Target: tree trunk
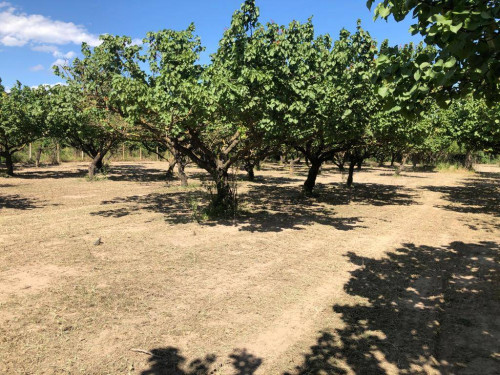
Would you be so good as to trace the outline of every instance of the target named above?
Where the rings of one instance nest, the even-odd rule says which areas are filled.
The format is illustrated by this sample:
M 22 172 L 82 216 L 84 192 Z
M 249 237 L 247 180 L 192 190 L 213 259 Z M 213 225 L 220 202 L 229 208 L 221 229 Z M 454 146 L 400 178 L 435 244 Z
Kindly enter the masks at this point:
M 406 162 L 408 157 L 408 154 L 404 153 L 402 156 L 402 159 L 400 164 L 396 170 L 396 175 L 400 175 L 400 173 L 404 171 Z
M 7 175 L 12 176 L 14 176 L 14 166 L 12 158 L 12 154 L 8 151 L 5 151 L 4 155 L 6 160 L 5 159 L 6 165 L 6 171 Z
M 468 170 L 472 170 L 473 168 L 473 155 L 472 151 L 467 151 L 465 156 L 464 163 L 464 167 Z
M 347 183 L 347 187 L 351 187 L 353 182 L 353 176 L 355 167 L 357 163 L 355 158 L 352 158 L 350 161 L 348 175 Z
M 316 183 L 316 179 L 320 169 L 322 162 L 318 160 L 309 159 L 311 165 L 308 172 L 308 176 L 303 186 L 303 189 L 306 194 L 310 194 L 312 193 Z
M 363 161 L 363 158 L 361 158 L 357 161 L 356 165 L 357 163 L 357 169 L 358 171 L 361 170 Z
M 295 164 L 298 162 L 300 162 L 300 156 L 299 158 L 293 159 L 290 160 L 289 165 L 289 171 L 290 175 L 293 175 L 295 171 Z
M 176 163 L 175 159 L 171 161 L 170 160 L 166 173 L 166 178 L 169 179 L 173 178 L 174 176 L 174 170 Z
M 246 161 L 244 165 L 244 169 L 247 173 L 247 176 L 249 181 L 254 181 L 255 177 L 254 168 L 254 164 L 250 161 Z
M 411 159 L 412 161 L 412 165 L 414 170 L 417 166 L 419 157 L 417 155 L 413 155 Z
M 391 161 L 390 166 L 393 167 L 394 167 L 394 163 L 396 158 L 396 153 L 392 152 L 394 153 L 391 153 Z
M 377 159 L 378 165 L 378 167 L 383 167 L 384 165 L 385 157 L 384 155 L 380 155 Z
M 88 175 L 89 179 L 94 179 L 96 173 L 101 169 L 103 165 L 102 160 L 105 154 L 99 152 L 92 160 L 89 166 L 88 171 Z
M 177 170 L 181 184 L 182 187 L 184 187 L 188 186 L 188 179 L 184 169 L 185 167 L 185 162 L 183 161 L 175 163 L 177 164 Z
M 175 160 L 175 162 L 177 166 L 177 171 L 181 184 L 182 188 L 188 186 L 188 180 L 187 176 L 185 172 L 186 161 L 179 151 L 175 150 L 173 152 Z
M 40 166 L 40 161 L 42 152 L 42 148 L 43 147 L 39 146 L 35 154 L 35 166 L 38 167 Z
M 215 172 L 213 176 L 215 180 L 216 186 L 216 196 L 213 202 L 214 207 L 223 208 L 221 209 L 234 208 L 235 203 L 233 199 L 231 190 L 230 185 L 228 179 L 228 171 L 224 169 L 218 168 Z

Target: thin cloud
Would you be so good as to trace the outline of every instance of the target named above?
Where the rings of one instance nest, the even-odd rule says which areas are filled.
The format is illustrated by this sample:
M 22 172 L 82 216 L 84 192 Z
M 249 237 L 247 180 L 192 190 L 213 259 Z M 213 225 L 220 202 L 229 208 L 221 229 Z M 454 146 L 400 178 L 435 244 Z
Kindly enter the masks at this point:
M 40 71 L 44 69 L 44 66 L 40 64 L 30 67 L 30 71 L 37 72 L 35 71 Z
M 57 60 L 53 62 L 51 66 L 53 67 L 55 66 L 64 67 L 69 65 L 69 63 L 67 59 L 59 58 Z
M 0 44 L 7 46 L 24 46 L 27 44 L 53 44 L 57 45 L 72 44 L 80 44 L 86 42 L 92 46 L 96 46 L 100 44 L 98 36 L 88 32 L 84 26 L 68 22 L 53 20 L 42 15 L 30 14 L 19 12 L 16 8 L 11 7 L 9 3 L 1 2 L 0 8 Z
M 74 51 L 70 51 L 65 53 L 60 50 L 57 46 L 51 45 L 39 45 L 37 46 L 33 46 L 31 49 L 34 51 L 50 53 L 55 57 L 58 58 L 62 58 L 71 59 L 73 58 L 77 55 Z

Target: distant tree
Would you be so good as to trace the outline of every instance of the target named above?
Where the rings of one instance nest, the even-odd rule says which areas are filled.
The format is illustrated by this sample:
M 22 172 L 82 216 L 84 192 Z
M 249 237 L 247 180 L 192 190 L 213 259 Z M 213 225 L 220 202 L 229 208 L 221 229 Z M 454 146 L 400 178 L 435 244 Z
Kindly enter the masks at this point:
M 477 100 L 472 97 L 468 97 L 461 100 L 457 100 L 451 105 L 449 109 L 443 112 L 444 124 L 448 137 L 456 141 L 465 151 L 464 166 L 468 169 L 472 169 L 473 158 L 473 154 L 478 151 L 489 151 L 497 154 L 500 153 L 500 103 L 489 107 L 484 100 Z
M 313 191 L 320 168 L 323 163 L 333 159 L 335 154 L 364 147 L 366 140 L 366 130 L 371 117 L 376 109 L 376 97 L 371 79 L 373 72 L 375 55 L 377 51 L 375 42 L 359 25 L 354 35 L 342 29 L 339 40 L 333 44 L 329 35 L 315 37 L 312 21 L 303 24 L 292 22 L 288 28 L 281 27 L 282 32 L 277 38 L 277 53 L 282 55 L 275 78 L 278 82 L 275 87 L 276 93 L 269 103 L 270 110 L 281 133 L 281 139 L 304 155 L 309 164 L 309 172 L 303 188 L 307 194 Z M 348 184 L 352 183 L 352 174 Z
M 102 44 L 92 50 L 86 43 L 82 44 L 83 59 L 76 58 L 70 66 L 56 67 L 54 72 L 66 80 L 67 86 L 56 86 L 50 96 L 52 102 L 51 121 L 51 131 L 53 135 L 67 140 L 72 146 L 80 149 L 92 159 L 88 169 L 89 178 L 93 178 L 96 172 L 102 168 L 102 160 L 107 153 L 130 135 L 130 128 L 120 112 L 116 108 L 111 101 L 113 86 L 113 78 L 123 73 L 125 68 L 119 58 L 120 54 L 130 56 L 138 52 L 139 46 L 132 45 L 131 38 L 101 35 Z M 113 53 L 109 52 L 113 47 Z
M 4 157 L 6 162 L 7 174 L 13 176 L 14 172 L 13 155 L 22 149 L 29 143 L 43 136 L 45 130 L 46 120 L 46 91 L 43 87 L 37 88 L 32 88 L 22 85 L 18 82 L 7 93 L 0 80 L 0 156 Z
M 91 158 L 88 170 L 89 179 L 93 179 L 95 175 L 103 166 L 103 158 L 114 148 L 126 138 L 127 123 L 121 117 L 114 113 L 98 107 L 84 96 L 80 88 L 72 84 L 68 86 L 57 86 L 52 88 L 49 96 L 50 110 L 48 117 L 48 130 L 50 135 L 75 148 L 82 151 Z

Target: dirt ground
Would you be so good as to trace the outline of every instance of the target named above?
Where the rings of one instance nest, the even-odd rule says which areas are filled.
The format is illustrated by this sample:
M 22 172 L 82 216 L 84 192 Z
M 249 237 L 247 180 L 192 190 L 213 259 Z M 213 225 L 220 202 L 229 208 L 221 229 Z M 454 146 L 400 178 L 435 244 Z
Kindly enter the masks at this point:
M 0 179 L 0 374 L 164 374 L 181 375 L 208 374 L 269 375 L 300 374 L 452 374 L 475 375 L 500 374 L 500 167 L 480 166 L 478 173 L 408 172 L 397 178 L 389 168 L 367 168 L 355 174 L 355 186 L 351 191 L 343 187 L 346 176 L 327 166 L 320 175 L 317 197 L 303 198 L 299 192 L 306 172 L 302 165 L 293 176 L 285 167 L 267 164 L 253 183 L 241 181 L 238 185 L 241 215 L 231 220 L 199 221 L 205 198 L 201 181 L 206 175 L 195 168 L 188 169 L 191 186 L 184 188 L 163 179 L 164 162 L 124 163 L 112 163 L 109 178 L 89 183 L 84 177 L 86 164 L 70 163 L 61 166 L 18 170 L 17 177 Z M 93 245 L 99 237 L 103 244 Z

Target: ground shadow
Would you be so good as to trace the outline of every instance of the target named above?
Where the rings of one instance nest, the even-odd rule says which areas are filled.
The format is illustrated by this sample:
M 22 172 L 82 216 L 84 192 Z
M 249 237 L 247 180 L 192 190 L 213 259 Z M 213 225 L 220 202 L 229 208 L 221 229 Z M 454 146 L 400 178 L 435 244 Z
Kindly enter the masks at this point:
M 414 191 L 394 185 L 370 184 L 359 184 L 350 189 L 341 184 L 334 184 L 318 190 L 318 194 L 312 198 L 303 195 L 300 186 L 290 185 L 250 184 L 248 191 L 238 197 L 241 203 L 239 212 L 232 219 L 201 220 L 203 210 L 210 200 L 210 196 L 202 191 L 183 191 L 160 194 L 156 193 L 140 196 L 136 195 L 102 202 L 101 205 L 114 205 L 119 204 L 124 207 L 113 207 L 92 213 L 92 215 L 117 218 L 129 215 L 142 210 L 163 213 L 166 222 L 174 224 L 198 221 L 200 225 L 211 226 L 219 225 L 238 226 L 240 231 L 261 232 L 279 232 L 287 229 L 302 230 L 306 226 L 316 224 L 330 226 L 338 230 L 346 231 L 362 227 L 358 224 L 362 219 L 358 217 L 338 217 L 335 211 L 335 206 L 352 203 L 365 204 L 378 206 L 389 205 L 407 205 L 416 204 Z
M 101 202 L 101 205 L 124 205 L 124 207 L 112 208 L 91 213 L 94 216 L 112 217 L 117 218 L 133 214 L 142 210 L 164 214 L 166 223 L 177 224 L 187 223 L 196 220 L 197 208 L 195 207 L 198 201 L 202 201 L 206 200 L 206 194 L 200 191 L 179 191 L 164 194 L 158 193 L 154 193 L 140 196 L 136 195 L 125 197 L 118 197 L 114 199 Z
M 89 172 L 85 169 L 71 170 L 66 171 L 54 170 L 33 170 L 24 170 L 21 172 L 17 172 L 14 177 L 24 179 L 53 179 L 76 178 L 80 178 L 84 177 Z
M 304 356 L 301 365 L 282 375 L 336 374 L 341 375 L 349 373 L 368 375 L 437 373 L 448 374 L 460 373 L 489 375 L 498 374 L 499 363 L 498 352 L 500 341 L 499 295 L 500 289 L 500 246 L 493 242 L 468 243 L 455 242 L 443 247 L 419 246 L 408 243 L 381 259 L 363 257 L 351 252 L 346 255 L 357 267 L 344 287 L 347 293 L 364 301 L 354 304 L 335 304 L 332 309 L 345 323 L 344 327 L 320 332 L 317 341 Z M 149 360 L 153 365 L 141 375 L 173 374 L 177 375 L 214 374 L 219 371 L 241 375 L 251 375 L 261 366 L 262 360 L 244 350 L 235 350 L 224 363 L 219 363 L 214 354 L 188 362 L 179 353 L 179 348 L 169 348 L 151 350 Z
M 410 205 L 417 204 L 416 200 L 417 194 L 414 190 L 402 187 L 403 186 L 372 183 L 368 183 L 356 184 L 350 188 L 341 183 L 334 183 L 326 186 L 321 190 L 318 201 L 334 205 L 343 205 L 353 203 L 378 206 L 393 205 Z
M 0 195 L 0 211 L 2 208 L 11 209 L 26 210 L 30 210 L 42 207 L 42 204 L 34 199 L 23 197 L 17 194 L 12 195 Z
M 445 209 L 465 213 L 478 213 L 489 214 L 495 216 L 500 216 L 500 173 L 487 173 L 483 172 L 477 177 L 467 179 L 461 186 L 425 186 L 424 188 L 434 192 L 438 192 L 442 194 L 444 199 L 452 204 L 439 206 Z
M 139 164 L 123 164 L 111 165 L 109 175 L 107 176 L 108 180 L 115 181 L 143 182 L 161 181 L 167 180 L 166 171 L 167 173 L 167 165 L 165 162 L 165 170 L 154 168 L 152 168 L 147 165 Z
M 345 286 L 345 291 L 352 296 L 360 297 L 367 301 L 354 305 L 333 305 L 334 312 L 341 315 L 346 327 L 330 332 L 323 332 L 294 374 L 342 374 L 346 365 L 356 374 L 419 373 L 436 372 L 450 374 L 461 371 L 465 374 L 496 374 L 499 367 L 498 352 L 500 341 L 499 296 L 500 286 L 499 244 L 492 242 L 470 243 L 454 242 L 445 247 L 416 246 L 408 244 L 382 259 L 365 258 L 352 253 L 346 255 L 358 266 Z
M 198 221 L 200 225 L 209 226 L 221 225 L 238 226 L 239 230 L 255 232 L 278 232 L 288 229 L 302 230 L 306 226 L 316 223 L 331 226 L 336 229 L 345 231 L 357 228 L 360 221 L 359 217 L 342 218 L 336 217 L 333 206 L 322 205 L 314 199 L 301 196 L 300 189 L 295 187 L 269 186 L 262 185 L 254 188 L 239 197 L 244 204 L 235 216 L 229 219 L 207 220 L 202 220 L 203 211 L 210 200 L 210 195 L 201 191 L 184 191 L 161 194 L 157 193 L 140 196 L 135 195 L 101 202 L 102 205 L 123 205 L 123 207 L 111 208 L 91 213 L 91 215 L 117 218 L 129 215 L 142 210 L 162 213 L 166 222 L 173 224 L 186 223 L 194 221 Z
M 135 164 L 112 164 L 109 169 L 109 173 L 105 175 L 108 180 L 115 181 L 145 182 L 166 180 L 166 174 L 167 170 L 152 168 L 147 165 Z M 25 179 L 53 179 L 76 178 L 82 178 L 88 175 L 88 168 L 79 168 L 76 170 L 71 170 L 65 171 L 49 169 L 40 170 L 33 167 L 16 173 L 15 177 Z M 100 177 L 102 174 L 98 174 Z
M 253 375 L 263 361 L 259 358 L 249 353 L 244 349 L 235 349 L 226 362 L 217 364 L 216 362 L 217 358 L 213 354 L 205 356 L 205 358 L 194 359 L 188 363 L 185 357 L 181 355 L 179 349 L 172 347 L 154 349 L 149 352 L 150 356 L 148 361 L 151 362 L 151 367 L 147 370 L 141 372 L 141 375 L 209 375 L 219 373 L 218 370 L 223 370 L 226 374 L 229 367 L 234 375 Z

